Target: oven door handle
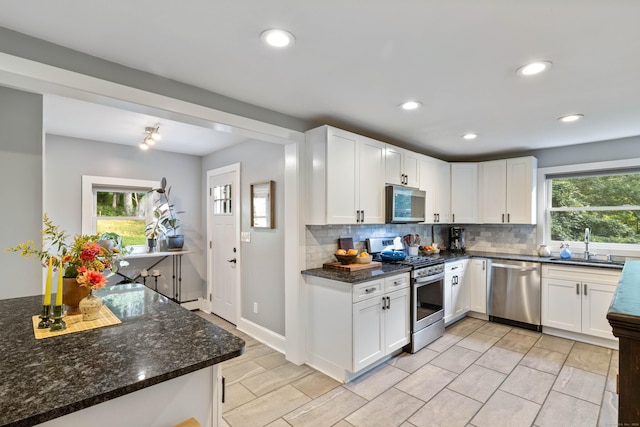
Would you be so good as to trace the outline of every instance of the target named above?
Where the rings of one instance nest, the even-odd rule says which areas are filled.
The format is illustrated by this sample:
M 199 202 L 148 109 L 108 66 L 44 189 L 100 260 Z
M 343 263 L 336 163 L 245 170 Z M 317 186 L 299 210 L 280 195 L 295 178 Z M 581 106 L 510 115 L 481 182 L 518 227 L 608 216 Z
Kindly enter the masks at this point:
M 412 279 L 413 283 L 418 285 L 421 284 L 430 283 L 445 279 L 444 278 L 444 274 L 440 272 L 440 274 L 415 278 Z

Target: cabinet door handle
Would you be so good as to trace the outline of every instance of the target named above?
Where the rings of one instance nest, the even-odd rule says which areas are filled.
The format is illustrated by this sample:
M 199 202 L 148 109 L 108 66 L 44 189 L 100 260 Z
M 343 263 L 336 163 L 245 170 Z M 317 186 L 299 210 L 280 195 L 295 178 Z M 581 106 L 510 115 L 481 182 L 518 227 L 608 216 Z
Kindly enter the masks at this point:
M 365 217 L 364 210 L 361 210 L 361 221 L 359 222 L 364 223 L 365 219 Z
M 510 223 L 510 213 L 507 213 L 507 223 Z
M 439 213 L 435 215 L 437 215 L 437 222 L 440 222 L 440 214 Z
M 506 222 L 505 221 L 505 216 L 503 212 L 502 217 L 502 223 Z
M 368 294 L 374 292 L 375 292 L 376 288 L 374 287 L 370 288 L 365 289 L 365 293 Z
M 455 223 L 455 214 L 452 214 L 452 222 Z
M 390 309 L 390 297 L 387 296 L 386 298 L 387 302 L 387 309 Z
M 433 215 L 434 217 L 434 222 L 438 222 L 437 219 L 437 214 L 434 213 Z
M 579 295 L 580 295 L 579 286 L 581 284 L 577 283 L 576 284 L 576 294 Z
M 486 261 L 483 260 L 482 265 L 482 270 L 485 271 L 486 267 Z
M 584 292 L 584 296 L 587 296 L 587 284 L 584 284 L 583 286 Z
M 386 310 L 386 297 L 382 297 L 382 310 Z
M 222 392 L 221 403 L 223 403 L 224 405 L 225 401 L 226 387 L 225 385 L 226 383 L 224 375 L 221 380 L 222 386 Z

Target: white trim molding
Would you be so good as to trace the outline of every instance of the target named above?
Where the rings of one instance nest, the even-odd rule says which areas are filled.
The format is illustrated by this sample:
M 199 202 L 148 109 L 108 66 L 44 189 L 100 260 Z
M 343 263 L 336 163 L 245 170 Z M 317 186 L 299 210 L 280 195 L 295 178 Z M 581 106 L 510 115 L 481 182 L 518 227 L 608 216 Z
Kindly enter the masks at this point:
M 283 354 L 286 354 L 286 341 L 285 337 L 259 325 L 244 318 L 240 318 L 237 325 L 238 330 L 247 334 L 266 345 Z

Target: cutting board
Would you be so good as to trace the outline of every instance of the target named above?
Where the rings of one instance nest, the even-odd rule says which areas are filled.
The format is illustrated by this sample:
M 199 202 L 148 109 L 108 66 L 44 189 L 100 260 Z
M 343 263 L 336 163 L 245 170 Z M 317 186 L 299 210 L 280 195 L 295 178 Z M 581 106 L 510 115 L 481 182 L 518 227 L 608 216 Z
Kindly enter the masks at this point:
M 352 264 L 344 265 L 339 262 L 327 263 L 323 263 L 323 268 L 328 269 L 334 269 L 346 271 L 356 271 L 375 268 L 378 268 L 382 266 L 381 262 L 374 261 L 367 264 Z

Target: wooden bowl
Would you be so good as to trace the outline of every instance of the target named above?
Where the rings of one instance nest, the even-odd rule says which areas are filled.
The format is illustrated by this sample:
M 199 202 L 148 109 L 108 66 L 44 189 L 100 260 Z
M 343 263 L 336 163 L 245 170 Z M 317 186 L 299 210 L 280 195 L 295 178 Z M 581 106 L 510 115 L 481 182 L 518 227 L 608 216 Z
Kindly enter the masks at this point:
M 356 257 L 355 262 L 355 263 L 360 264 L 367 264 L 372 262 L 373 255 L 370 255 L 366 257 Z
M 357 254 L 351 255 L 342 255 L 334 254 L 334 255 L 339 262 L 343 265 L 347 265 L 352 264 L 357 257 Z

